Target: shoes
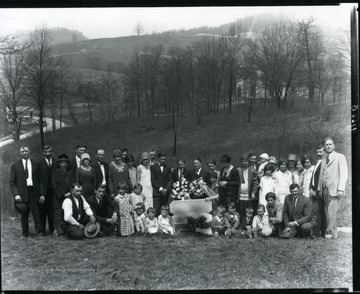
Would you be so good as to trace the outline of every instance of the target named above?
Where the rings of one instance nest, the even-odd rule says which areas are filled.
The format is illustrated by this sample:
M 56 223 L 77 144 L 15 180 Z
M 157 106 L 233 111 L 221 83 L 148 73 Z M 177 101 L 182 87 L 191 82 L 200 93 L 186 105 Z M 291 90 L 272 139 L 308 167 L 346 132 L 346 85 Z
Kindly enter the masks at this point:
M 28 234 L 24 234 L 18 239 L 24 239 L 28 238 L 29 235 Z
M 59 237 L 59 235 L 58 231 L 55 230 L 52 235 L 56 237 Z
M 325 238 L 327 239 L 331 239 L 333 236 L 332 235 L 327 233 L 326 235 L 325 233 Z
M 214 237 L 219 237 L 219 233 L 218 232 L 214 232 L 213 236 L 214 234 Z
M 314 240 L 315 238 L 316 237 L 312 234 L 307 237 L 307 238 L 311 240 Z

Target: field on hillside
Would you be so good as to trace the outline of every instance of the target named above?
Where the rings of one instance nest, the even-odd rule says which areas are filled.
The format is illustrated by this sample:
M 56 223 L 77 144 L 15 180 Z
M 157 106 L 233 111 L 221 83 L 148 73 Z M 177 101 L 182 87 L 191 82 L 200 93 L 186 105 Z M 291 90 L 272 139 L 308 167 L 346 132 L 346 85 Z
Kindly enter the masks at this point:
M 149 237 L 106 237 L 75 241 L 62 237 L 49 236 L 45 237 L 33 236 L 19 240 L 21 233 L 19 220 L 13 221 L 1 219 L 2 290 L 123 290 L 222 289 L 316 288 L 340 288 L 352 290 L 352 243 L 350 234 L 340 233 L 338 240 L 327 240 L 320 237 L 314 240 L 296 239 L 290 240 L 274 239 L 233 239 L 218 238 L 186 232 L 182 232 L 172 237 L 157 236 Z M 30 225 L 30 232 L 35 230 Z
M 335 139 L 337 152 L 345 154 L 349 168 L 349 179 L 347 187 L 347 195 L 342 201 L 340 210 L 339 221 L 341 226 L 351 226 L 351 148 L 350 125 L 350 108 L 346 105 L 340 106 L 336 105 L 327 107 L 317 111 L 309 106 L 298 109 L 275 111 L 269 109 L 264 111 L 259 109 L 253 113 L 252 122 L 248 124 L 246 108 L 238 108 L 231 114 L 224 112 L 202 116 L 200 125 L 196 123 L 196 117 L 191 115 L 179 118 L 178 125 L 177 151 L 175 156 L 172 155 L 173 149 L 173 134 L 171 117 L 141 118 L 135 118 L 123 119 L 114 123 L 103 123 L 83 124 L 75 128 L 68 128 L 45 134 L 45 142 L 54 146 L 54 152 L 55 158 L 61 153 L 66 153 L 70 156 L 74 156 L 76 145 L 81 142 L 87 144 L 89 154 L 93 157 L 96 149 L 103 148 L 106 153 L 106 160 L 111 162 L 113 149 L 127 147 L 134 155 L 138 164 L 141 152 L 154 148 L 166 152 L 168 165 L 174 167 L 179 156 L 185 158 L 188 168 L 192 168 L 192 160 L 196 157 L 200 157 L 203 161 L 203 166 L 206 167 L 206 160 L 215 159 L 218 163 L 218 169 L 220 169 L 219 161 L 222 154 L 226 153 L 232 156 L 234 166 L 239 166 L 241 153 L 254 151 L 260 154 L 264 152 L 277 157 L 285 157 L 290 153 L 294 153 L 299 156 L 309 152 L 315 159 L 315 148 L 320 141 L 329 136 Z M 28 144 L 33 151 L 33 158 L 40 158 L 41 152 L 39 145 L 39 137 L 35 136 L 5 147 L 1 149 L 1 191 L 3 196 L 1 202 L 2 213 L 14 214 L 12 199 L 9 188 L 10 165 L 18 158 L 17 147 L 21 144 Z M 152 127 L 143 130 L 144 126 Z

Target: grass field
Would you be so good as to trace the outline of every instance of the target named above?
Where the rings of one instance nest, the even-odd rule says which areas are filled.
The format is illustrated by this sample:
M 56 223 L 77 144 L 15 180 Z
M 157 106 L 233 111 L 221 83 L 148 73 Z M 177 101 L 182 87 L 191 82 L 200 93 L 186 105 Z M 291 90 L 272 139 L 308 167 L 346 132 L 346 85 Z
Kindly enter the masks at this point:
M 49 236 L 45 237 L 35 236 L 19 240 L 21 232 L 19 219 L 14 221 L 2 219 L 1 235 L 2 243 L 1 249 L 2 261 L 2 290 L 121 290 L 125 289 L 138 290 L 203 289 L 318 288 L 343 288 L 352 289 L 352 242 L 350 234 L 339 233 L 339 239 L 333 240 L 317 239 L 313 240 L 297 239 L 290 240 L 270 239 L 247 240 L 234 238 L 230 239 L 218 238 L 186 232 L 181 232 L 176 236 L 164 238 L 163 236 L 147 237 L 132 236 L 128 237 L 107 237 L 73 241 L 66 238 Z M 33 226 L 30 226 L 30 232 L 34 232 Z

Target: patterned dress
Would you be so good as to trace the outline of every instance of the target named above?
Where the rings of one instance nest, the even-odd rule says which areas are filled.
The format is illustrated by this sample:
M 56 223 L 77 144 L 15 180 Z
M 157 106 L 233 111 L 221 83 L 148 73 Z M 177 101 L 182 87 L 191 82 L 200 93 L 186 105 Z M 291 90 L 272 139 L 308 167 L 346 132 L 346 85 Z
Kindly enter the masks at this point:
M 128 236 L 134 234 L 134 227 L 133 218 L 130 212 L 132 211 L 132 207 L 129 200 L 130 196 L 129 194 L 121 195 L 120 194 L 115 197 L 115 201 L 118 203 L 119 209 L 119 232 L 121 236 Z

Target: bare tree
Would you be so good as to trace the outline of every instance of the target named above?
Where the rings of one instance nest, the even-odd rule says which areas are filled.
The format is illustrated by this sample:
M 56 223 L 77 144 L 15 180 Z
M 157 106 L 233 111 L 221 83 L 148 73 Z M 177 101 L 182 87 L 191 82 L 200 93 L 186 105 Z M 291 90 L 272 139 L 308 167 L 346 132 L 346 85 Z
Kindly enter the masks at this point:
M 0 54 L 8 54 L 6 55 L 13 53 L 18 50 L 19 46 L 18 42 L 17 41 L 18 36 L 8 34 L 10 35 L 6 35 L 0 36 Z
M 109 71 L 107 71 L 105 75 L 104 73 L 101 78 L 101 92 L 103 93 L 108 109 L 108 117 L 113 121 L 115 121 L 119 119 L 120 115 L 120 109 L 122 93 L 122 86 L 118 77 L 114 74 Z
M 139 22 L 135 25 L 134 30 L 134 31 L 137 35 L 137 36 L 141 35 L 144 31 L 144 26 Z
M 27 93 L 34 101 L 36 103 L 39 113 L 39 125 L 41 144 L 42 148 L 44 145 L 44 134 L 43 130 L 44 122 L 44 110 L 47 98 L 48 99 L 46 90 L 55 71 L 57 65 L 55 60 L 51 55 L 51 43 L 54 37 L 54 33 L 45 25 L 41 25 L 30 35 L 30 45 L 27 51 L 27 65 L 25 78 L 24 80 Z
M 317 30 L 317 26 L 314 19 L 312 17 L 305 20 L 298 21 L 299 31 L 301 38 L 302 45 L 304 50 L 304 56 L 306 61 L 307 69 L 307 86 L 309 95 L 309 99 L 312 103 L 314 100 L 314 96 L 316 84 L 315 83 L 315 73 L 314 64 L 319 55 L 323 53 L 325 49 L 324 48 L 321 33 Z
M 272 96 L 276 101 L 279 109 L 281 106 L 281 98 L 283 98 L 283 102 L 285 103 L 288 91 L 291 85 L 294 73 L 303 57 L 303 49 L 301 45 L 299 31 L 293 22 L 278 22 L 272 24 L 265 28 L 259 38 L 253 42 L 250 43 L 250 48 L 252 52 L 252 61 L 263 74 L 271 87 Z
M 23 103 L 24 99 L 23 82 L 27 67 L 23 50 L 23 46 L 19 47 L 14 47 L 13 53 L 4 55 L 1 59 L 0 62 L 3 78 L 0 82 L 0 89 L 1 91 L 0 96 L 2 105 L 6 110 L 6 114 L 3 118 L 4 125 L 8 125 L 8 120 L 10 120 L 13 127 L 12 126 L 11 132 L 15 141 L 20 139 L 21 126 L 23 117 L 31 107 L 29 107 L 20 109 L 19 106 Z
M 129 94 L 129 95 L 133 94 L 134 97 L 132 97 L 136 100 L 137 108 L 137 114 L 139 118 L 141 114 L 140 106 L 141 104 L 141 96 L 142 90 L 141 83 L 143 75 L 143 71 L 141 62 L 140 57 L 140 53 L 137 51 L 135 51 L 133 56 L 131 60 L 127 66 L 125 72 L 125 80 L 124 80 L 126 88 L 130 89 Z
M 243 37 L 243 33 L 240 27 L 234 24 L 230 27 L 228 36 L 224 36 L 220 39 L 223 49 L 223 53 L 225 57 L 225 61 L 224 76 L 226 81 L 225 86 L 226 84 L 227 97 L 228 101 L 229 113 L 232 113 L 232 108 L 233 98 L 236 88 L 236 78 L 239 74 L 239 69 L 241 64 L 240 55 L 243 48 L 246 43 L 246 39 Z

